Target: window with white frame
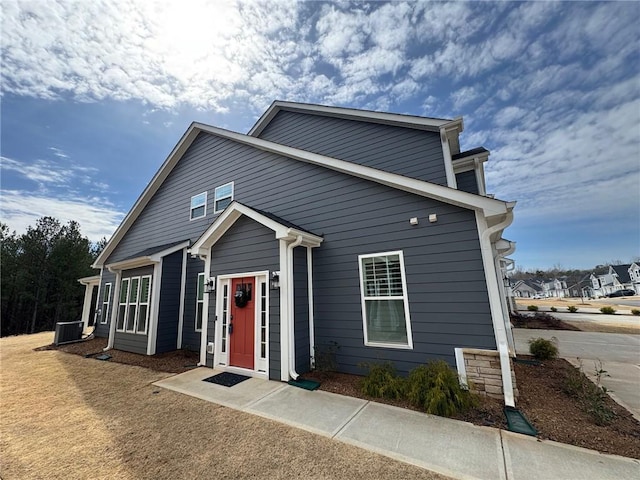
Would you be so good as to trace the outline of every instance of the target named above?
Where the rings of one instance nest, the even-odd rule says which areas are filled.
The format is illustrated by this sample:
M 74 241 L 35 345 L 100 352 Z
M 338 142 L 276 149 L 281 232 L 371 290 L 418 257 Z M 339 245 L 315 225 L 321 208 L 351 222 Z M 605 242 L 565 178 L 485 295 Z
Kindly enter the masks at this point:
M 112 283 L 105 283 L 102 298 L 102 302 L 101 323 L 103 324 L 107 323 L 109 316 L 111 289 Z
M 214 197 L 214 213 L 218 213 L 222 211 L 233 201 L 234 189 L 234 182 L 229 182 L 229 183 L 219 186 L 215 188 Z
M 135 327 L 137 312 L 137 308 L 139 292 L 140 281 L 140 277 L 133 277 L 130 279 L 129 292 L 127 306 L 127 318 L 125 330 L 130 333 L 132 333 L 135 331 Z
M 116 330 L 121 332 L 146 334 L 147 330 L 151 289 L 151 276 L 148 275 L 140 277 L 135 277 L 123 278 L 121 282 L 121 287 L 119 295 L 118 314 L 116 324 Z
M 360 255 L 359 260 L 360 282 L 365 345 L 372 346 L 403 348 L 413 348 L 403 255 L 401 251 L 374 254 Z
M 116 330 L 120 331 L 124 331 L 124 326 L 127 310 L 127 301 L 129 289 L 129 278 L 122 278 L 119 295 L 118 313 L 116 325 Z
M 190 220 L 191 220 L 203 217 L 206 215 L 207 192 L 204 192 L 197 195 L 191 197 L 190 212 Z
M 149 308 L 151 288 L 151 276 L 142 276 L 140 282 L 140 290 L 138 306 L 138 311 L 136 332 L 142 334 L 146 334 L 149 314 Z
M 202 330 L 204 299 L 205 273 L 199 273 L 197 281 L 196 312 L 195 321 L 195 330 L 200 331 Z

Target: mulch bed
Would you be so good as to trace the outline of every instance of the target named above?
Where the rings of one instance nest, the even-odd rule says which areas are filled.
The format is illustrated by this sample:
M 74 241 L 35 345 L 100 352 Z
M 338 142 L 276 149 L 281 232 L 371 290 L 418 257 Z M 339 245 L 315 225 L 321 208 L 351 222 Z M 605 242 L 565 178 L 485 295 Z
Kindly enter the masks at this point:
M 606 453 L 640 459 L 640 422 L 636 421 L 628 411 L 607 396 L 606 403 L 615 413 L 615 419 L 607 426 L 599 426 L 585 410 L 580 401 L 564 392 L 566 376 L 574 367 L 564 359 L 554 359 L 537 366 L 518 363 L 514 365 L 519 396 L 517 406 L 538 431 L 541 438 L 591 449 Z M 170 373 L 181 373 L 195 367 L 198 361 L 198 353 L 182 350 L 151 356 L 140 355 L 111 349 L 107 352 L 113 357 L 109 361 L 133 365 Z M 320 390 L 341 394 L 419 411 L 406 401 L 373 398 L 360 393 L 361 376 L 340 373 L 315 371 L 305 374 L 305 378 L 321 381 Z M 480 425 L 506 429 L 507 425 L 503 412 L 503 402 L 483 396 L 479 406 L 455 418 Z M 106 339 L 96 338 L 84 342 L 65 345 L 59 347 L 47 346 L 39 349 L 56 349 L 69 353 L 92 357 L 101 353 L 106 346 Z M 530 357 L 518 356 L 525 359 Z
M 107 361 L 138 366 L 158 371 L 172 373 L 182 373 L 196 367 L 199 360 L 199 356 L 197 352 L 185 350 L 179 350 L 155 355 L 151 356 L 143 355 L 112 349 L 107 352 L 112 357 Z M 35 350 L 45 350 L 54 349 L 74 354 L 90 357 L 94 357 L 100 355 L 107 344 L 107 338 L 95 338 L 81 342 L 57 346 L 51 345 L 41 347 Z
M 536 312 L 533 314 L 511 314 L 511 322 L 515 328 L 520 328 L 535 329 L 579 331 L 581 329 L 576 326 L 558 319 L 546 313 L 540 312 Z

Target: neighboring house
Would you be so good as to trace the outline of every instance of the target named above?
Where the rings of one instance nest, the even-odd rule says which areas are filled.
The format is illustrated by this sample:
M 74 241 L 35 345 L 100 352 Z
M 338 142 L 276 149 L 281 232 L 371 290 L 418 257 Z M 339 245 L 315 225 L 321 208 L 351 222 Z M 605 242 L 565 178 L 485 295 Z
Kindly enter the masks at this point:
M 637 272 L 632 268 L 635 264 L 627 265 L 610 265 L 605 273 L 598 274 L 592 273 L 590 277 L 592 285 L 594 296 L 606 296 L 615 291 L 627 288 L 638 291 L 631 277 L 631 272 Z
M 514 204 L 486 196 L 483 167 L 489 152 L 482 148 L 460 152 L 459 136 L 463 129 L 462 119 L 448 120 L 275 101 L 247 135 L 197 123 L 191 125 L 147 186 L 93 265 L 101 271 L 95 335 L 108 338 L 108 347 L 150 355 L 181 348 L 200 350 L 200 365 L 282 381 L 297 377 L 332 354 L 341 372 L 364 374 L 362 363 L 392 361 L 403 374 L 430 359 L 443 359 L 460 368 L 461 348 L 499 352 L 505 403 L 514 404 L 508 355 L 515 355 L 505 299 L 503 260 L 515 246 L 501 235 L 512 222 Z
M 632 286 L 636 293 L 640 295 L 640 265 L 634 262 L 629 266 L 628 271 L 629 276 Z
M 569 296 L 566 281 L 563 279 L 554 278 L 554 279 L 543 280 L 540 284 L 542 288 L 544 298 L 564 298 Z
M 512 288 L 513 292 L 516 297 L 525 298 L 532 298 L 536 296 L 542 296 L 543 292 L 539 284 L 534 281 L 529 279 L 530 280 L 518 280 Z

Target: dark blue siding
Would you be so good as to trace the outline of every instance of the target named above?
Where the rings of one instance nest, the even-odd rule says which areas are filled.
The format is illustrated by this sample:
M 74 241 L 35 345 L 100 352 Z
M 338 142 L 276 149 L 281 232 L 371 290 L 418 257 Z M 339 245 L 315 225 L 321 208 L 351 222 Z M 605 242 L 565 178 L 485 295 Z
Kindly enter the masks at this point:
M 402 372 L 431 358 L 442 358 L 454 364 L 454 347 L 496 348 L 474 212 L 316 166 L 293 160 L 208 134 L 200 134 L 196 139 L 117 248 L 112 257 L 119 258 L 139 252 L 151 245 L 159 245 L 188 238 L 195 240 L 214 219 L 209 207 L 206 219 L 188 222 L 190 196 L 208 190 L 211 202 L 215 186 L 235 181 L 235 200 L 272 213 L 324 237 L 324 243 L 314 251 L 314 291 L 316 344 L 337 342 L 339 368 L 346 372 L 359 372 L 358 363 L 388 359 L 395 362 Z M 357 255 L 402 249 L 405 258 L 414 342 L 413 351 L 364 347 Z M 272 233 L 273 251 L 264 257 L 255 246 L 227 245 L 228 257 L 215 254 L 219 266 L 211 274 L 258 270 L 279 270 L 277 244 Z M 271 350 L 277 347 L 276 316 L 271 314 Z M 273 375 L 279 356 L 270 351 L 270 370 Z M 278 299 L 273 290 L 270 297 L 272 314 L 276 311 Z M 432 213 L 438 214 L 438 222 L 430 224 L 426 218 Z M 410 217 L 419 217 L 419 224 L 415 226 L 409 224 Z M 220 245 L 232 238 L 229 231 Z M 215 310 L 212 300 L 210 316 L 212 320 Z
M 158 327 L 156 341 L 156 353 L 161 353 L 169 351 L 176 350 L 178 333 L 180 302 L 183 251 L 178 251 L 163 258 L 162 267 L 162 275 L 160 297 L 158 313 Z
M 260 271 L 271 271 L 279 270 L 279 242 L 275 238 L 275 233 L 266 227 L 244 216 L 237 221 L 213 247 L 211 251 L 211 276 Z M 279 323 L 280 319 L 279 311 L 274 309 L 274 304 L 279 305 L 279 290 L 269 290 L 270 314 L 270 343 L 269 356 L 270 360 L 269 371 L 269 377 L 279 379 L 280 361 L 279 337 L 274 339 L 272 326 Z M 209 305 L 208 341 L 213 341 L 215 310 L 215 295 L 210 295 Z M 207 353 L 207 364 L 210 365 L 211 355 Z
M 187 257 L 187 263 L 184 308 L 182 340 L 182 348 L 195 351 L 200 351 L 201 332 L 195 330 L 195 326 L 197 290 L 197 282 L 198 274 L 204 272 L 204 262 L 198 258 Z
M 456 181 L 458 190 L 466 191 L 470 193 L 479 194 L 476 175 L 474 170 L 467 171 L 456 174 Z
M 443 185 L 447 184 L 441 143 L 439 133 L 394 126 L 343 119 L 315 114 L 286 111 L 280 111 L 260 134 L 260 138 L 293 147 L 403 175 Z

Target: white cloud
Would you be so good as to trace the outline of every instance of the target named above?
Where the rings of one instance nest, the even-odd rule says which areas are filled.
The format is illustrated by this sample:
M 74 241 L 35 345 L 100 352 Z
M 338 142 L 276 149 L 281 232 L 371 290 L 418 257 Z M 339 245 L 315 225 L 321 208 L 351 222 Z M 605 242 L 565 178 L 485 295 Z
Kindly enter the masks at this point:
M 4 223 L 8 224 L 11 230 L 16 230 L 18 234 L 25 233 L 28 226 L 35 226 L 37 220 L 44 216 L 51 216 L 65 223 L 73 220 L 80 224 L 82 234 L 87 236 L 91 241 L 97 241 L 104 237 L 110 238 L 124 216 L 122 212 L 118 211 L 108 200 L 96 197 L 83 197 L 53 198 L 49 196 L 35 194 L 31 192 L 12 190 L 1 190 L 0 209 Z
M 98 171 L 96 168 L 79 165 L 69 159 L 69 156 L 57 148 L 50 148 L 55 156 L 60 159 L 55 161 L 39 159 L 32 162 L 19 161 L 5 156 L 0 157 L 0 167 L 5 173 L 12 172 L 17 175 L 35 183 L 39 186 L 40 191 L 58 188 L 68 188 L 79 181 L 97 191 L 105 191 L 109 188 L 107 185 L 94 179 Z

